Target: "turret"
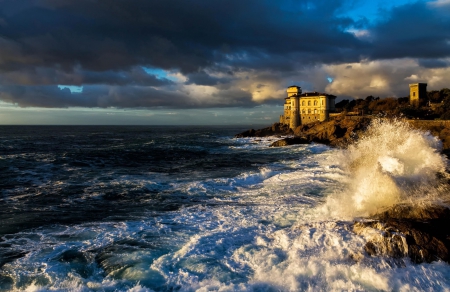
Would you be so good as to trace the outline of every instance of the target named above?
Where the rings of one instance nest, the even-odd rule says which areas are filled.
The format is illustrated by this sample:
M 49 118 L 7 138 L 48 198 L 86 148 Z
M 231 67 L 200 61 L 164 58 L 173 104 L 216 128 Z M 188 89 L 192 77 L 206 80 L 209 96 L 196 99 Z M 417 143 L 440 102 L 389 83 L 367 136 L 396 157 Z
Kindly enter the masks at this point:
M 301 87 L 295 86 L 290 86 L 287 90 L 288 97 L 290 97 L 291 110 L 290 119 L 290 127 L 293 131 L 294 130 L 300 125 L 300 115 L 299 104 L 300 106 L 299 99 L 302 92 Z
M 413 84 L 409 84 L 410 90 L 410 104 L 415 107 L 419 107 L 420 101 L 427 98 L 427 84 L 425 83 L 415 83 Z

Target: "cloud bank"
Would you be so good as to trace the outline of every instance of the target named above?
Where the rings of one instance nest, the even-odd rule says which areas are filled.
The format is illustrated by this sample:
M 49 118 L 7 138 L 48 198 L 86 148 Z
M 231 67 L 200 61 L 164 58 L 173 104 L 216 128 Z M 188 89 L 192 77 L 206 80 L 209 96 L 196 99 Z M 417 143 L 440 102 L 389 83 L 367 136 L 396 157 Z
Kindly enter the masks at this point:
M 427 81 L 430 88 L 450 87 L 450 1 L 443 0 L 403 4 L 388 10 L 381 10 L 377 19 L 354 18 L 345 13 L 362 2 L 325 0 L 313 1 L 291 1 L 239 0 L 217 1 L 191 0 L 186 1 L 172 0 L 158 1 L 136 0 L 129 1 L 117 0 L 102 1 L 84 0 L 24 0 L 18 1 L 0 0 L 0 100 L 23 107 L 187 108 L 250 107 L 266 103 L 280 103 L 287 86 L 297 84 L 308 90 L 326 91 L 339 96 L 364 97 L 368 95 L 389 96 L 407 96 L 408 82 Z M 82 93 L 71 93 L 69 89 L 59 89 L 58 85 L 84 86 Z

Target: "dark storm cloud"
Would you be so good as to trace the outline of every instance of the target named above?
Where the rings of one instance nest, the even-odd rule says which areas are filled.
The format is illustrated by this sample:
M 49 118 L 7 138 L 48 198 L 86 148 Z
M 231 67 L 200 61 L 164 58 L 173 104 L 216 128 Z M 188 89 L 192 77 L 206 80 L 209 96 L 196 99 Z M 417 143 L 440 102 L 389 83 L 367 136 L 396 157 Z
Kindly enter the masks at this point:
M 207 85 L 209 86 L 216 85 L 220 83 L 225 83 L 231 79 L 229 78 L 220 78 L 214 77 L 203 71 L 192 73 L 191 73 L 187 75 L 188 79 L 187 84 Z
M 388 59 L 393 58 L 402 58 L 406 57 L 431 59 L 436 58 L 450 57 L 450 14 L 444 10 L 450 5 L 442 7 L 428 3 L 420 2 L 397 7 L 392 10 L 391 14 L 386 16 L 387 20 L 373 28 L 374 40 L 374 47 L 370 57 L 374 59 L 384 58 Z
M 421 67 L 428 68 L 444 68 L 449 66 L 449 62 L 445 61 L 446 60 L 434 59 L 419 59 L 418 62 Z
M 350 34 L 342 32 L 341 27 L 353 23 L 348 19 L 335 18 L 333 14 L 339 6 L 332 1 L 316 1 L 313 8 L 307 8 L 308 2 L 304 1 L 296 4 L 296 8 L 291 11 L 290 7 L 282 8 L 283 3 L 271 1 L 248 0 L 210 1 L 199 0 L 183 1 L 176 0 L 154 1 L 141 0 L 125 1 L 121 0 L 99 1 L 84 0 L 34 1 L 27 0 L 19 1 L 2 0 L 0 4 L 0 18 L 6 22 L 7 26 L 0 26 L 0 35 L 3 41 L 2 60 L 2 68 L 22 68 L 22 66 L 60 66 L 66 70 L 80 64 L 84 69 L 97 71 L 122 69 L 140 64 L 169 69 L 178 68 L 184 73 L 191 73 L 217 62 L 233 62 L 243 57 L 244 62 L 249 55 L 258 57 L 256 53 L 271 55 L 300 54 L 319 56 L 326 59 L 333 55 L 332 62 L 351 57 L 345 54 L 332 54 L 338 51 L 361 46 L 361 43 Z M 243 62 L 237 63 L 247 66 L 253 65 Z
M 245 107 L 254 106 L 248 93 L 238 90 L 228 90 L 222 91 L 220 97 L 213 93 L 208 100 L 200 100 L 194 96 L 190 96 L 182 92 L 158 90 L 150 87 L 136 86 L 107 86 L 103 85 L 93 86 L 83 86 L 83 93 L 72 93 L 68 88 L 60 89 L 54 86 L 0 86 L 0 100 L 15 104 L 21 107 L 43 107 L 47 108 L 86 107 L 92 108 L 96 107 L 103 108 L 113 107 L 120 108 L 156 108 L 160 107 L 183 108 L 200 108 L 222 106 L 226 107 L 233 106 Z
M 189 0 L 110 0 L 106 1 L 82 0 L 0 0 L 0 86 L 0 99 L 23 106 L 66 107 L 71 106 L 102 107 L 179 107 L 252 106 L 251 93 L 232 87 L 238 73 L 264 71 L 269 77 L 254 82 L 270 82 L 316 65 L 358 62 L 362 59 L 417 57 L 429 60 L 449 56 L 449 17 L 430 5 L 418 3 L 395 8 L 391 15 L 386 15 L 387 20 L 369 29 L 372 36 L 367 39 L 359 38 L 346 30 L 364 28 L 368 22 L 364 20 L 355 21 L 348 17 L 342 17 L 346 1 L 323 0 L 309 1 L 230 0 L 224 1 Z M 146 73 L 141 67 L 159 68 L 182 73 L 187 79 L 184 85 L 214 86 L 219 90 L 208 99 L 195 97 L 168 78 Z M 87 85 L 81 95 L 57 89 L 57 84 L 74 85 Z
M 76 68 L 72 70 L 64 71 L 57 68 L 41 67 L 29 67 L 19 71 L 11 71 L 0 74 L 0 84 L 9 85 L 21 84 L 22 85 L 41 85 L 68 84 L 78 86 L 85 84 L 98 84 L 121 85 L 132 85 L 161 86 L 173 84 L 172 80 L 146 73 L 144 69 L 140 67 L 133 67 L 126 71 L 115 71 L 111 70 L 105 71 L 89 71 Z

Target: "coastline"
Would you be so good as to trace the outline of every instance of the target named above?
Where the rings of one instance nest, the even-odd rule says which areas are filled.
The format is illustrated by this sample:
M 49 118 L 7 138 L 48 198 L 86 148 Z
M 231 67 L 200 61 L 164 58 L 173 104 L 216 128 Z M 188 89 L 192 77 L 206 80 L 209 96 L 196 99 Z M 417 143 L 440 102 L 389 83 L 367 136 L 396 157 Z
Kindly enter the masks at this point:
M 345 148 L 353 141 L 358 138 L 370 124 L 372 120 L 376 119 L 375 117 L 365 116 L 338 116 L 325 122 L 317 122 L 298 126 L 294 131 L 286 125 L 275 123 L 271 126 L 257 130 L 251 129 L 235 135 L 235 138 L 253 137 L 284 136 L 290 136 L 287 138 L 283 138 L 273 143 L 274 147 L 309 143 L 314 142 L 340 148 Z M 431 132 L 429 133 L 438 138 L 442 143 L 442 153 L 448 156 L 450 155 L 450 121 L 442 120 L 404 120 L 414 129 Z
M 398 202 L 393 205 L 387 206 L 366 217 L 354 218 L 350 228 L 354 233 L 365 237 L 367 241 L 364 247 L 364 252 L 370 256 L 385 256 L 395 259 L 408 257 L 414 264 L 427 263 L 435 261 L 443 261 L 450 264 L 450 240 L 446 226 L 450 223 L 450 202 L 447 196 L 449 181 L 448 169 L 443 173 L 437 173 L 436 175 L 442 187 L 447 190 L 443 193 L 444 197 L 436 201 L 420 202 Z M 273 142 L 271 147 L 287 146 L 297 144 L 318 143 L 340 148 L 346 148 L 364 132 L 375 118 L 367 117 L 345 117 L 341 116 L 327 121 L 308 124 L 299 126 L 293 131 L 286 126 L 276 123 L 269 127 L 257 130 L 252 129 L 235 135 L 235 138 L 248 137 L 278 136 L 282 139 Z M 448 158 L 450 153 L 450 121 L 432 120 L 404 120 L 412 130 L 425 131 L 438 138 L 442 143 L 441 153 Z M 359 261 L 358 257 L 354 257 L 355 261 Z

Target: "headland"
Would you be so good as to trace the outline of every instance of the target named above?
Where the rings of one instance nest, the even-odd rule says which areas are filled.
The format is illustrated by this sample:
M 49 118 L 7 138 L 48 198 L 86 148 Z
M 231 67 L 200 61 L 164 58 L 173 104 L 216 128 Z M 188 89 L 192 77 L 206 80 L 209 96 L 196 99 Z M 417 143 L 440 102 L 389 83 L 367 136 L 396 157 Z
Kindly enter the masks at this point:
M 422 113 L 423 118 L 401 114 L 398 107 L 377 115 L 355 111 L 349 112 L 344 110 L 336 114 L 335 96 L 315 93 L 302 95 L 300 87 L 292 86 L 288 88 L 288 95 L 284 107 L 284 112 L 279 121 L 271 126 L 261 129 L 251 129 L 236 135 L 235 138 L 276 136 L 281 139 L 271 144 L 273 147 L 312 143 L 312 142 L 324 144 L 334 147 L 351 149 L 356 142 L 366 134 L 366 130 L 370 131 L 371 124 L 396 121 L 405 126 L 399 131 L 414 131 L 427 132 L 442 141 L 442 153 L 450 157 L 450 120 L 444 119 L 446 114 L 443 110 L 446 102 L 450 102 L 450 96 L 439 105 L 422 102 L 426 93 L 426 84 L 420 83 L 410 85 L 409 103 L 402 108 L 403 112 Z M 447 170 L 430 175 L 437 183 L 431 189 L 440 190 L 433 200 L 414 201 L 415 199 L 430 196 L 432 192 L 425 181 L 423 187 L 420 180 L 411 182 L 411 194 L 407 190 L 402 199 L 378 208 L 373 212 L 360 217 L 355 217 L 352 222 L 346 223 L 352 231 L 366 239 L 362 253 L 371 256 L 391 257 L 395 266 L 397 259 L 408 257 L 413 263 L 440 261 L 450 263 L 450 234 L 447 227 L 450 222 L 450 175 Z M 380 176 L 385 176 L 395 184 L 409 183 L 397 178 L 392 169 L 384 169 L 378 160 L 379 167 L 374 172 L 380 172 Z M 379 187 L 377 181 L 371 181 L 369 177 L 358 178 L 365 181 L 367 187 L 377 195 L 382 196 L 382 193 L 376 193 Z M 365 105 L 382 103 L 369 97 Z M 414 190 L 415 183 L 420 191 L 417 195 Z M 436 113 L 440 111 L 441 116 L 436 119 Z M 417 153 L 410 153 L 410 157 L 415 157 Z M 355 255 L 353 259 L 359 261 L 359 256 Z

